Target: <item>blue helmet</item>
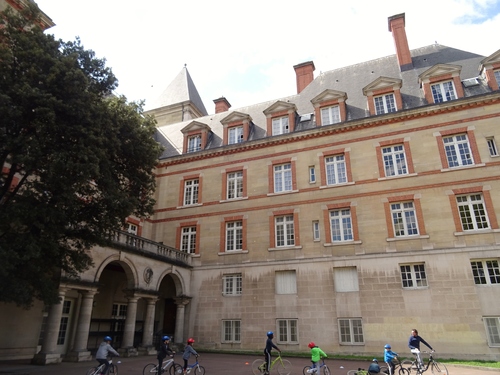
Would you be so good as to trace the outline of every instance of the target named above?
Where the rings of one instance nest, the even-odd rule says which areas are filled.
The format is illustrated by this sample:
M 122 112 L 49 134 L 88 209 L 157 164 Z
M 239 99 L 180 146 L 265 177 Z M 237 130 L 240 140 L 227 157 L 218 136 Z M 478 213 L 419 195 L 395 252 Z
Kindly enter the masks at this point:
M 170 340 L 170 337 L 165 335 L 165 336 L 162 337 L 162 341 Z
M 112 341 L 112 338 L 109 336 L 105 336 L 104 339 L 104 341 Z
M 272 331 L 268 331 L 267 333 L 267 337 L 271 338 L 272 336 L 273 338 L 274 334 Z
M 389 344 L 387 344 L 383 347 L 386 349 L 391 349 L 391 345 Z

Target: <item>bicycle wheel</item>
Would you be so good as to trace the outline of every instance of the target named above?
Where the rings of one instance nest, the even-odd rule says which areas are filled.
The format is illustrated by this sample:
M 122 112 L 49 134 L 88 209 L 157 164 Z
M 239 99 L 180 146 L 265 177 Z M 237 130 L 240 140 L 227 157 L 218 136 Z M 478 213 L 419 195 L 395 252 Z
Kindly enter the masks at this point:
M 405 360 L 401 362 L 401 367 L 407 369 L 410 374 L 413 372 L 416 372 L 417 369 L 416 364 L 414 361 L 409 360 Z
M 310 375 L 311 373 L 311 371 L 312 367 L 310 366 L 305 366 L 303 370 L 303 375 Z
M 281 361 L 276 364 L 278 372 L 281 375 L 289 375 L 291 371 L 292 366 L 291 362 L 285 359 L 282 359 Z
M 180 365 L 176 363 L 172 364 L 169 370 L 169 374 L 172 375 L 181 375 L 183 372 L 183 366 Z
M 157 372 L 157 365 L 150 363 L 145 366 L 143 370 L 143 375 L 154 374 L 158 373 Z
M 98 368 L 99 367 L 93 367 L 89 369 L 88 370 L 86 374 L 87 375 L 93 375 L 97 372 Z
M 398 371 L 398 374 L 401 375 L 410 375 L 410 370 L 408 368 L 400 367 Z
M 109 368 L 108 369 L 108 374 L 111 374 L 118 375 L 118 368 L 116 364 L 110 364 Z
M 265 371 L 265 361 L 262 359 L 257 359 L 253 361 L 252 366 L 252 371 L 254 375 L 260 375 L 264 373 Z
M 325 365 L 322 367 L 322 371 L 323 375 L 331 375 L 331 373 L 327 365 Z
M 431 370 L 433 374 L 434 375 L 448 375 L 448 371 L 445 365 L 441 363 L 434 361 L 433 361 L 431 365 Z
M 205 368 L 202 366 L 199 365 L 194 368 L 194 374 L 197 375 L 204 375 L 205 373 Z

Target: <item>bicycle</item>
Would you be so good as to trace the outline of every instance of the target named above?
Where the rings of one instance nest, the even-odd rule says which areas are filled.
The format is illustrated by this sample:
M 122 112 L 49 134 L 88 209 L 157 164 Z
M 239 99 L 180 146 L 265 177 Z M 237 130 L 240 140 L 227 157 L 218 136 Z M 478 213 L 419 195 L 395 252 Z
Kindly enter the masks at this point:
M 193 369 L 195 375 L 204 375 L 205 373 L 205 368 L 199 364 L 198 356 L 196 356 L 196 362 L 191 365 L 188 365 L 186 369 L 186 374 L 189 374 Z M 177 375 L 183 375 L 183 366 L 177 365 L 179 366 L 175 366 L 174 374 Z
M 429 353 L 428 363 L 422 367 L 417 362 L 416 358 L 412 361 L 408 360 L 403 361 L 402 366 L 405 366 L 408 370 L 410 374 L 413 370 L 417 375 L 421 375 L 430 368 L 433 375 L 448 375 L 448 371 L 445 365 L 441 363 L 434 360 L 433 356 L 434 350 L 429 352 L 425 351 L 421 351 L 420 353 Z
M 92 367 L 87 371 L 86 375 L 99 375 L 103 372 L 105 365 L 104 363 L 97 366 Z M 111 374 L 117 375 L 118 373 L 118 368 L 116 364 L 113 364 L 113 360 L 111 357 L 108 361 L 109 366 L 108 369 L 107 373 L 104 375 Z M 121 363 L 119 360 L 117 363 Z
M 174 362 L 174 359 L 172 355 L 171 358 L 163 362 L 160 374 L 162 373 L 166 373 L 167 372 L 167 368 L 169 368 L 169 374 L 171 375 L 178 374 L 183 372 L 183 369 L 181 365 Z M 143 370 L 143 375 L 153 374 L 157 374 L 158 372 L 158 364 L 150 363 L 145 366 Z
M 410 371 L 405 367 L 403 366 L 404 362 L 405 361 L 401 362 L 398 357 L 397 358 L 394 362 L 394 372 L 392 375 L 398 374 L 399 375 L 410 375 Z M 358 370 L 352 370 L 348 371 L 347 375 L 369 375 L 368 370 L 364 369 L 358 368 Z M 389 375 L 389 370 L 388 366 L 382 365 L 380 368 L 379 374 L 385 375 Z
M 319 366 L 319 372 L 313 370 L 317 370 L 311 366 L 305 366 L 303 370 L 303 375 L 308 375 L 314 373 L 317 375 L 320 375 L 321 373 L 324 375 L 330 375 L 331 373 L 328 367 L 325 362 L 324 358 L 322 358 L 322 361 L 320 365 Z
M 269 374 L 276 364 L 277 370 L 280 375 L 290 375 L 292 365 L 291 362 L 282 358 L 280 353 L 269 365 Z M 254 375 L 263 375 L 266 371 L 266 362 L 262 359 L 255 359 L 252 364 L 252 370 Z

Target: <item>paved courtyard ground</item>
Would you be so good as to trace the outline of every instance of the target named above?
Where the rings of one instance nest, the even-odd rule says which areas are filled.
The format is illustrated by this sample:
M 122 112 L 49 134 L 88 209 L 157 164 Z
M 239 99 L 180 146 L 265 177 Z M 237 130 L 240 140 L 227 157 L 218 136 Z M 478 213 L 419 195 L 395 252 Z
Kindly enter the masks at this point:
M 60 364 L 43 366 L 31 365 L 29 360 L 19 360 L 15 361 L 0 361 L 0 374 L 31 375 L 85 375 L 87 370 L 97 361 L 77 363 L 64 362 Z M 261 356 L 235 354 L 201 353 L 199 358 L 200 364 L 205 367 L 206 375 L 252 375 L 251 365 L 253 361 Z M 114 358 L 122 362 L 118 364 L 119 375 L 141 375 L 145 365 L 156 362 L 156 356 L 142 356 L 127 358 Z M 326 361 L 333 375 L 346 375 L 348 370 L 368 367 L 369 362 L 332 359 Z M 448 369 L 449 375 L 491 375 L 499 373 L 498 369 L 493 370 L 474 368 L 468 368 L 449 365 Z M 302 375 L 303 367 L 310 364 L 308 358 L 285 357 L 293 364 L 291 375 Z M 176 355 L 176 363 L 182 363 L 181 355 Z M 278 375 L 275 369 L 270 375 Z

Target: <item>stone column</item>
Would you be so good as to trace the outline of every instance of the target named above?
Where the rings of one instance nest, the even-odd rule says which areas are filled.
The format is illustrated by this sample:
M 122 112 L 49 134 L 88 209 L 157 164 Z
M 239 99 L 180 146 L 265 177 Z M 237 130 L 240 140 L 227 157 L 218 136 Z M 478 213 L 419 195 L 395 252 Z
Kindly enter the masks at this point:
M 89 361 L 93 358 L 90 352 L 87 348 L 92 312 L 94 297 L 97 292 L 92 290 L 88 291 L 81 291 L 82 297 L 81 307 L 79 313 L 74 346 L 73 350 L 66 356 L 65 361 L 79 362 L 84 361 Z
M 146 302 L 147 304 L 144 322 L 142 343 L 139 350 L 141 354 L 153 355 L 157 353 L 153 345 L 154 324 L 155 308 L 158 298 L 146 298 Z
M 129 357 L 132 356 L 137 356 L 137 350 L 133 347 L 137 312 L 137 304 L 139 297 L 131 296 L 127 297 L 128 299 L 127 313 L 124 326 L 124 334 L 122 342 L 122 347 L 120 348 L 120 352 Z
M 175 304 L 177 305 L 176 318 L 176 323 L 174 337 L 174 342 L 180 344 L 184 342 L 184 332 L 185 310 L 185 306 L 191 301 L 191 297 L 184 296 L 180 296 L 175 298 Z
M 57 347 L 57 343 L 60 327 L 61 318 L 63 309 L 64 298 L 67 290 L 66 288 L 60 288 L 59 293 L 60 303 L 51 305 L 49 311 L 45 327 L 42 345 L 40 352 L 33 357 L 32 362 L 34 364 L 49 364 L 60 363 L 62 360 L 60 353 L 56 353 Z

